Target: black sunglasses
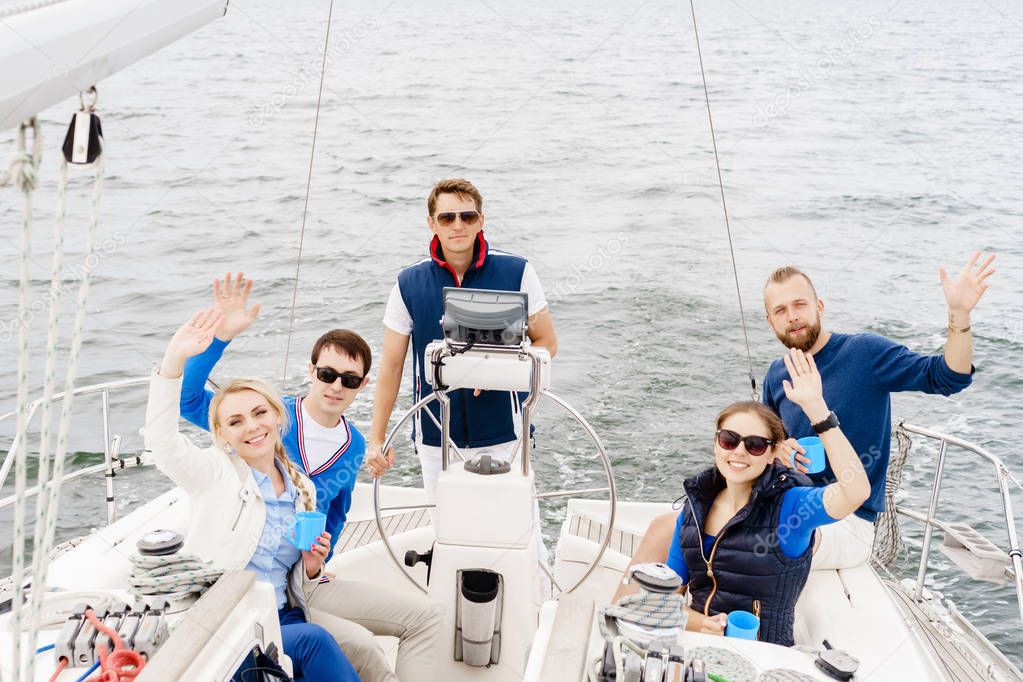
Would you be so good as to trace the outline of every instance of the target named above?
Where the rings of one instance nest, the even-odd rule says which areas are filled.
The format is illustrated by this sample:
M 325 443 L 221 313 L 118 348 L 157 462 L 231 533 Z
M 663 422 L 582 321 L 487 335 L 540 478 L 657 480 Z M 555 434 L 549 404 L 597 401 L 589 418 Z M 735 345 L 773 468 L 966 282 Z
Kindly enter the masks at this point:
M 349 389 L 355 389 L 360 387 L 364 379 L 364 377 L 351 373 L 340 373 L 329 367 L 315 367 L 315 371 L 317 379 L 328 384 L 332 384 L 340 377 L 342 386 Z
M 436 214 L 435 219 L 441 226 L 451 226 L 455 221 L 456 217 L 460 219 L 464 223 L 469 226 L 474 226 L 479 220 L 481 216 L 478 211 L 472 210 L 471 211 L 449 212 L 444 212 Z
M 717 443 L 724 449 L 728 451 L 732 451 L 736 449 L 740 443 L 743 443 L 747 452 L 753 456 L 761 456 L 765 454 L 769 448 L 777 443 L 771 439 L 759 436 L 742 436 L 734 431 L 726 429 L 721 429 L 716 432 Z

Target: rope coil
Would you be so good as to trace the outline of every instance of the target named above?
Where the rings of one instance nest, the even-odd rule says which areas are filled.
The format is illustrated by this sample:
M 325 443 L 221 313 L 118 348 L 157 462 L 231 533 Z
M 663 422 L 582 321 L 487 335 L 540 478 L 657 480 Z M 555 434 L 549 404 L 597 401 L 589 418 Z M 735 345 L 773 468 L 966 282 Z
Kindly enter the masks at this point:
M 605 639 L 609 641 L 616 635 L 610 631 L 607 621 L 613 619 L 648 628 L 676 628 L 680 631 L 684 629 L 687 618 L 685 597 L 677 593 L 657 593 L 641 591 L 627 596 L 617 603 L 601 609 L 602 618 L 599 619 L 600 630 Z
M 128 582 L 129 592 L 140 597 L 167 596 L 175 599 L 193 594 L 200 595 L 216 582 L 223 573 L 223 570 L 211 568 L 210 563 L 202 560 L 197 556 L 188 554 L 177 554 L 161 556 L 149 556 L 132 554 L 130 558 L 133 566 Z
M 624 597 L 620 602 L 600 609 L 598 620 L 598 625 L 602 636 L 610 648 L 614 658 L 616 671 L 616 679 L 621 680 L 627 679 L 625 670 L 627 657 L 631 655 L 643 657 L 649 641 L 635 641 L 627 635 L 615 631 L 619 628 L 611 626 L 612 621 L 647 628 L 670 628 L 680 634 L 685 628 L 687 617 L 686 608 L 692 600 L 689 594 L 648 592 L 642 591 Z M 595 682 L 597 678 L 597 669 L 591 666 L 588 670 L 589 680 Z M 599 659 L 595 665 L 601 665 Z

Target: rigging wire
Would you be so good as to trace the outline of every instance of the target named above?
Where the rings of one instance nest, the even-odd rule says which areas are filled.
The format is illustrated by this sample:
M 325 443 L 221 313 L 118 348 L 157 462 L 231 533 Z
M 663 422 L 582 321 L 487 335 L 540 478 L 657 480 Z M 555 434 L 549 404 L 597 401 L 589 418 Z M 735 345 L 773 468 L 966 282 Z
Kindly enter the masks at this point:
M 305 230 L 306 225 L 318 129 L 325 78 L 325 70 L 328 52 L 334 0 L 330 0 L 321 65 L 319 88 L 315 113 L 313 135 L 308 168 L 298 252 L 288 329 L 288 333 L 282 371 L 282 385 L 287 379 L 287 369 L 293 335 L 296 306 Z
M 697 23 L 694 0 L 690 0 L 690 5 L 695 38 L 711 136 L 716 169 L 729 247 L 730 256 L 747 356 L 749 372 L 749 376 L 753 399 L 759 401 L 760 397 L 757 388 L 753 367 L 748 333 L 746 325 L 744 309 L 738 277 L 733 240 L 726 201 L 720 162 L 714 127 L 708 87 L 704 67 Z

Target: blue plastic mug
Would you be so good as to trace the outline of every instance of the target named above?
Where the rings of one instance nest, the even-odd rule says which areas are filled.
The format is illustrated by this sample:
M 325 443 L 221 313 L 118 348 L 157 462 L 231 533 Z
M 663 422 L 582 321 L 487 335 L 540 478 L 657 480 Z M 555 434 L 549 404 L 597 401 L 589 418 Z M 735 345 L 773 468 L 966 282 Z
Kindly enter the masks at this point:
M 814 436 L 797 439 L 797 441 L 806 451 L 805 455 L 810 461 L 808 468 L 808 473 L 819 473 L 824 470 L 826 461 L 824 447 L 819 437 Z M 792 465 L 794 469 L 797 463 L 795 457 L 798 451 L 794 451 L 792 457 Z
M 317 538 L 325 531 L 326 514 L 314 511 L 296 512 L 290 531 L 291 540 L 298 549 L 308 551 L 317 542 Z
M 746 611 L 733 611 L 728 614 L 725 636 L 730 637 L 752 640 L 756 640 L 759 629 L 760 621 L 758 617 L 751 613 Z

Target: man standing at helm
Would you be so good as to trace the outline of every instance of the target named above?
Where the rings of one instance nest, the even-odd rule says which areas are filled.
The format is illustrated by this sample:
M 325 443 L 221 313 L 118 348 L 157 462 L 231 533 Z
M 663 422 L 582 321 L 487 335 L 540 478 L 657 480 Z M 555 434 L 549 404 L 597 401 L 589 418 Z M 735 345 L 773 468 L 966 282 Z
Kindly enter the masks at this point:
M 993 254 L 977 265 L 981 254 L 977 251 L 955 279 L 941 267 L 939 273 L 948 309 L 947 341 L 942 355 L 920 355 L 885 337 L 870 333 L 846 334 L 829 332 L 821 326 L 825 307 L 809 277 L 791 265 L 773 271 L 764 289 L 766 319 L 779 339 L 787 348 L 797 348 L 812 355 L 823 379 L 824 397 L 834 411 L 820 423 L 810 424 L 801 409 L 786 399 L 782 384 L 788 375 L 781 358 L 773 362 L 764 378 L 763 402 L 778 412 L 793 440 L 822 433 L 839 423 L 862 460 L 871 484 L 871 495 L 860 509 L 840 522 L 821 528 L 820 542 L 813 560 L 813 568 L 849 568 L 868 559 L 873 543 L 875 517 L 884 510 L 885 483 L 891 443 L 891 392 L 918 391 L 949 396 L 966 388 L 972 381 L 972 341 L 970 315 L 988 286 L 985 281 L 992 273 Z M 823 472 L 811 476 L 819 486 L 835 479 L 829 466 Z M 804 451 L 790 439 L 780 458 L 788 463 L 793 448 Z M 796 460 L 808 463 L 800 454 Z
M 377 478 L 394 464 L 394 450 L 381 451 L 400 385 L 404 363 L 411 339 L 413 350 L 413 391 L 416 402 L 431 392 L 424 351 L 430 342 L 444 338 L 440 322 L 443 310 L 442 291 L 446 286 L 524 292 L 528 294 L 528 335 L 534 345 L 545 347 L 553 358 L 557 348 L 555 330 L 540 282 L 533 267 L 522 257 L 493 249 L 483 234 L 484 218 L 481 193 L 465 179 L 449 179 L 438 182 L 427 199 L 427 224 L 433 236 L 429 246 L 429 256 L 400 271 L 387 303 L 384 319 L 385 330 L 366 460 L 370 473 Z M 467 459 L 489 454 L 494 460 L 509 461 L 514 455 L 520 427 L 520 395 L 510 392 L 460 389 L 448 392 L 451 399 L 451 439 Z M 441 433 L 430 417 L 416 418 L 413 435 L 422 470 L 427 502 L 433 505 L 441 463 Z M 439 404 L 433 403 L 429 407 L 439 422 Z

